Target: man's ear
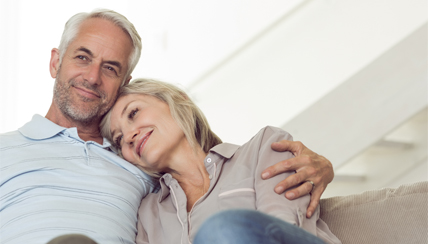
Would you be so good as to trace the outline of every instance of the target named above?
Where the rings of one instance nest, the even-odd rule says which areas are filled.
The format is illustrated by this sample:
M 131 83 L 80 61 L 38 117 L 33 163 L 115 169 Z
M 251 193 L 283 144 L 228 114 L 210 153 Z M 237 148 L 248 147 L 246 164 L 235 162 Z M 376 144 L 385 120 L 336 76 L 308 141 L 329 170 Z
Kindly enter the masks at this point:
M 130 77 L 125 81 L 124 85 L 130 84 L 129 83 L 132 78 L 132 76 L 128 76 Z
M 60 65 L 59 60 L 60 56 L 59 51 L 57 48 L 53 48 L 51 51 L 51 56 L 49 68 L 50 68 L 50 73 L 52 78 L 56 78 L 59 68 Z

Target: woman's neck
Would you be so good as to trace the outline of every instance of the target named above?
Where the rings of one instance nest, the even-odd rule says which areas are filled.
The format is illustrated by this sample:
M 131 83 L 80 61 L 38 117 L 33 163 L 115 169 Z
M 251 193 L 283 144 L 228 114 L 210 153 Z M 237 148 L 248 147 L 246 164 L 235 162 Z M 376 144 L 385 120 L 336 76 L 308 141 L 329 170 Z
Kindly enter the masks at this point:
M 175 156 L 173 161 L 169 165 L 168 173 L 169 173 L 177 180 L 184 192 L 187 198 L 187 211 L 190 211 L 196 201 L 206 193 L 209 189 L 210 183 L 209 175 L 205 167 L 204 160 L 207 155 L 199 146 L 195 152 L 190 146 L 185 149 L 182 149 L 179 154 Z

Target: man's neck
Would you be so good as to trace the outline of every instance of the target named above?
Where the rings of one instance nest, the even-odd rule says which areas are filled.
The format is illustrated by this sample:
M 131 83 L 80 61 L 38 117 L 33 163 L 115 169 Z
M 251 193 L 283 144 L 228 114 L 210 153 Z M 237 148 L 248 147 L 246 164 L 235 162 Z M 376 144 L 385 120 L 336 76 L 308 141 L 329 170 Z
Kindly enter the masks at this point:
M 51 106 L 48 112 L 45 117 L 51 121 L 63 127 L 68 128 L 76 127 L 80 138 L 85 141 L 94 141 L 100 144 L 103 144 L 103 139 L 100 133 L 99 128 L 99 120 L 94 121 L 90 123 L 82 123 L 78 121 L 73 120 L 65 115 L 60 111 L 53 106 Z

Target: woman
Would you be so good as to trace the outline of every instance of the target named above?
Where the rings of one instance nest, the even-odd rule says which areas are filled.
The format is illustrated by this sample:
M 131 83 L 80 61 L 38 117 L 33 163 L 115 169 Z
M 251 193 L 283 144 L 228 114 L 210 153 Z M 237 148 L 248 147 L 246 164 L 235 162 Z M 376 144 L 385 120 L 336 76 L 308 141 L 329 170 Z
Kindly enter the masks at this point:
M 242 147 L 222 142 L 211 130 L 203 114 L 184 92 L 170 84 L 152 80 L 138 79 L 121 89 L 116 103 L 110 112 L 106 115 L 101 124 L 102 135 L 113 143 L 122 157 L 160 180 L 161 191 L 149 195 L 142 200 L 139 212 L 137 243 L 187 243 L 192 242 L 199 228 L 208 217 L 223 210 L 238 208 L 256 210 L 276 217 L 279 222 L 285 221 L 300 227 L 313 234 L 320 236 L 329 243 L 341 243 L 329 230 L 316 213 L 310 218 L 306 218 L 306 207 L 310 200 L 308 196 L 291 201 L 273 191 L 275 185 L 287 176 L 283 174 L 267 180 L 261 180 L 260 176 L 262 171 L 269 166 L 284 159 L 284 154 L 272 151 L 270 145 L 274 142 L 285 139 L 290 141 L 291 135 L 275 127 L 265 127 Z M 314 244 L 321 240 L 314 237 Z M 288 157 L 294 157 L 288 151 Z

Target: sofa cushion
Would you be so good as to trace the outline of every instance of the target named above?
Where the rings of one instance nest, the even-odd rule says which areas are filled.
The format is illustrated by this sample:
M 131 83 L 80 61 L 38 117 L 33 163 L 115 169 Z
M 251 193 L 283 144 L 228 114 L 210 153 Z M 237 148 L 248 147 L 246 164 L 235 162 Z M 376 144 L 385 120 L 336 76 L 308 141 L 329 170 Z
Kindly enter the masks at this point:
M 378 244 L 385 243 L 428 243 L 428 182 L 421 182 L 402 186 L 395 189 L 388 188 L 369 191 L 359 194 L 322 199 L 320 203 L 320 218 L 326 222 L 331 230 L 344 244 L 351 243 L 374 243 Z

